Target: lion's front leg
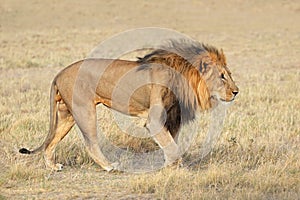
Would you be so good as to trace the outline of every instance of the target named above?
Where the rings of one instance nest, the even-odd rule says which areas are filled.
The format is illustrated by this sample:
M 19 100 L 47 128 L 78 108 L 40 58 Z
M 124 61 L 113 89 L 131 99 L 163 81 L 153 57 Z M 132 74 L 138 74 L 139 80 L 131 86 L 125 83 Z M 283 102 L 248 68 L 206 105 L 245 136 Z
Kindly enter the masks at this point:
M 169 166 L 175 164 L 180 164 L 181 162 L 181 157 L 180 152 L 178 146 L 169 132 L 164 127 L 159 133 L 153 136 L 153 138 L 158 145 L 159 145 L 161 149 L 163 149 L 165 160 L 165 166 Z
M 154 140 L 164 152 L 165 163 L 164 166 L 169 166 L 175 164 L 175 163 L 180 164 L 181 162 L 181 157 L 178 145 L 177 145 L 169 131 L 164 127 L 164 123 L 161 122 L 161 120 L 156 120 L 160 118 L 161 117 L 154 117 L 152 114 L 152 120 L 150 115 L 148 119 L 146 126 L 150 133 L 150 134 Z
M 162 98 L 161 95 L 160 95 L 165 88 L 163 88 L 160 86 L 155 86 L 152 88 L 151 101 L 151 105 L 149 111 L 149 115 L 148 117 L 146 126 L 150 133 L 150 134 L 155 141 L 160 147 L 163 150 L 165 159 L 165 166 L 167 166 L 171 165 L 176 161 L 181 160 L 181 157 L 180 152 L 178 146 L 174 140 L 172 136 L 165 126 L 167 118 L 167 112 L 162 102 Z

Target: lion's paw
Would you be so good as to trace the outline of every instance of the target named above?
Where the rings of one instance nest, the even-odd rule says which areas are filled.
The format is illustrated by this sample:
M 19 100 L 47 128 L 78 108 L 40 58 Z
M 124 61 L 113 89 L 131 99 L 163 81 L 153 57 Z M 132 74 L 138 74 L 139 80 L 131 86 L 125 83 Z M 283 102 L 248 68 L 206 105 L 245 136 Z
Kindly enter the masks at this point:
M 171 168 L 175 168 L 175 169 L 183 167 L 183 162 L 181 157 L 177 159 L 173 162 L 167 162 L 165 163 L 165 167 Z
M 62 171 L 63 167 L 63 165 L 59 163 L 55 163 L 57 164 L 50 162 L 46 162 L 46 166 L 47 168 L 52 170 L 55 171 Z
M 111 164 L 114 170 L 119 170 L 120 164 L 119 162 L 115 162 Z
M 55 170 L 58 171 L 62 171 L 62 170 L 64 166 L 61 164 L 57 163 L 56 165 L 55 163 Z
M 120 164 L 117 162 L 113 162 L 115 163 L 111 163 L 109 166 L 103 167 L 107 172 L 109 172 L 118 171 L 119 169 Z

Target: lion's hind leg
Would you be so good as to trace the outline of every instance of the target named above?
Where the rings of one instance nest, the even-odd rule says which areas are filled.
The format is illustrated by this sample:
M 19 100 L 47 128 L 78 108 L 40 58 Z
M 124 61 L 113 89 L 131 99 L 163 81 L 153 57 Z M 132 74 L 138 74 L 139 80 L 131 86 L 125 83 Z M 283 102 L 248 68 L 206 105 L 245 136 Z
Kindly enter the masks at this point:
M 61 170 L 63 166 L 59 163 L 55 163 L 55 149 L 58 143 L 67 135 L 70 130 L 74 125 L 74 120 L 66 105 L 63 101 L 60 101 L 57 106 L 56 121 L 55 119 L 56 124 L 54 124 L 54 130 L 49 130 L 55 132 L 51 134 L 50 133 L 44 144 L 45 151 L 44 152 L 44 156 L 46 165 L 50 168 L 57 171 Z
M 111 163 L 105 156 L 102 152 L 100 147 L 99 140 L 97 133 L 96 124 L 96 107 L 94 104 L 90 104 L 86 103 L 86 104 L 79 108 L 74 108 L 73 111 L 75 116 L 77 116 L 76 121 L 76 123 L 81 131 L 83 135 L 84 141 L 87 151 L 93 160 L 104 169 L 107 171 L 111 171 L 115 169 L 117 169 L 118 163 Z

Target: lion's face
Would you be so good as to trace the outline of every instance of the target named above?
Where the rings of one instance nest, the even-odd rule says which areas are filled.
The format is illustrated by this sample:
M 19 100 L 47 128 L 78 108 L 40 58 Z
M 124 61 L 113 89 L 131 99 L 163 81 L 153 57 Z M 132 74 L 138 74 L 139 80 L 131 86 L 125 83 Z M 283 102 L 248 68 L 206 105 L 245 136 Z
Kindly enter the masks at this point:
M 231 72 L 229 70 L 226 66 L 220 66 L 216 65 L 218 66 L 212 66 L 208 72 L 204 75 L 208 89 L 210 93 L 210 97 L 213 105 L 215 101 L 223 103 L 228 103 L 234 101 L 235 98 L 239 91 L 239 89 L 236 85 L 231 76 Z

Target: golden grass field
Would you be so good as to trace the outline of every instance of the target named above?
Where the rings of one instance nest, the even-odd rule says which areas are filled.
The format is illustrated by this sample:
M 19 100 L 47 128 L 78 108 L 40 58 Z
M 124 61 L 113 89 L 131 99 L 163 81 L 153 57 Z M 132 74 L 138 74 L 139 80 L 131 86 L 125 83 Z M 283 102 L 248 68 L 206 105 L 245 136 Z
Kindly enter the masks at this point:
M 0 199 L 300 199 L 300 22 L 300 4 L 298 0 L 250 1 L 231 0 L 225 1 L 154 1 L 100 1 L 96 0 L 78 1 L 70 1 L 0 0 Z M 41 154 L 32 156 L 20 155 L 17 150 L 22 147 L 34 148 L 42 142 L 48 132 L 49 116 L 49 93 L 51 81 L 60 70 L 74 61 L 84 58 L 96 45 L 113 35 L 129 29 L 148 26 L 170 28 L 186 34 L 199 41 L 223 48 L 229 65 L 240 91 L 235 103 L 228 111 L 222 134 L 214 149 L 207 159 L 192 168 L 164 169 L 155 172 L 138 174 L 124 173 L 107 173 L 94 163 L 87 154 L 80 138 L 74 129 L 60 144 L 57 151 L 57 160 L 65 165 L 63 172 L 54 172 L 46 169 Z M 185 160 L 189 161 L 197 157 L 205 132 L 205 127 L 186 155 Z M 108 126 L 109 117 L 102 121 L 102 126 L 113 135 L 117 135 L 117 126 Z M 140 144 L 145 148 L 151 145 L 132 139 L 124 142 L 138 148 Z M 120 136 L 119 140 L 126 139 Z

